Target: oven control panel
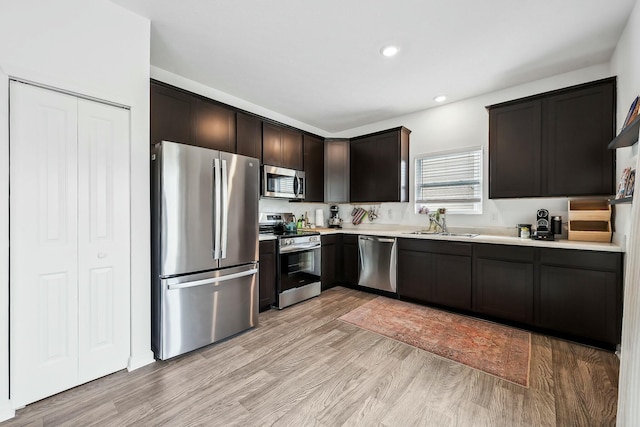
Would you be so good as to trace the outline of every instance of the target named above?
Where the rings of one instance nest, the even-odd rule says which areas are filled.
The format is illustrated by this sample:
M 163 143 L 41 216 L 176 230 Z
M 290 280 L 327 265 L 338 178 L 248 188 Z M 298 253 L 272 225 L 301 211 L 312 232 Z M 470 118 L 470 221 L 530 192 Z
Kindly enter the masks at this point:
M 319 248 L 321 245 L 321 240 L 319 235 L 304 235 L 306 236 L 288 237 L 280 237 L 279 244 L 279 249 L 280 253 L 304 250 L 311 250 L 315 248 Z

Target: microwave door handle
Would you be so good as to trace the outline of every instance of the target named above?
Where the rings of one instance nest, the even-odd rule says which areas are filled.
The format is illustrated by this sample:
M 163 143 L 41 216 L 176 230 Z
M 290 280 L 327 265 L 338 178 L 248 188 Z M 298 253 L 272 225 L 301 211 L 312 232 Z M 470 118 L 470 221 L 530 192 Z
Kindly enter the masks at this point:
M 214 161 L 213 173 L 214 177 L 213 193 L 212 195 L 214 207 L 213 226 L 213 259 L 220 259 L 220 239 L 221 229 L 220 231 L 221 215 L 220 209 L 221 201 L 221 178 L 220 161 L 217 157 Z
M 222 160 L 221 193 L 222 200 L 221 209 L 222 210 L 221 221 L 220 254 L 220 258 L 222 259 L 226 258 L 228 238 L 228 220 L 229 202 L 228 185 L 227 162 L 226 160 Z
M 299 184 L 298 177 L 299 176 L 295 175 L 293 177 L 293 186 L 294 196 L 296 197 L 298 196 Z

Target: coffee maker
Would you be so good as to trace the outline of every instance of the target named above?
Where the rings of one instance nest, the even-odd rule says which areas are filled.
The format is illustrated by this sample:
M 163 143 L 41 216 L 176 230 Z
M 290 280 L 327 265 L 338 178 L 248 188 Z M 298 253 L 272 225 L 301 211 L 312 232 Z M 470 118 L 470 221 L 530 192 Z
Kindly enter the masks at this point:
M 342 220 L 339 216 L 339 206 L 335 205 L 331 205 L 330 208 L 330 217 L 328 220 L 328 224 L 329 228 L 341 228 Z
M 551 228 L 549 213 L 547 209 L 538 209 L 536 216 L 536 231 L 532 234 L 531 238 L 537 240 L 554 240 L 554 232 Z

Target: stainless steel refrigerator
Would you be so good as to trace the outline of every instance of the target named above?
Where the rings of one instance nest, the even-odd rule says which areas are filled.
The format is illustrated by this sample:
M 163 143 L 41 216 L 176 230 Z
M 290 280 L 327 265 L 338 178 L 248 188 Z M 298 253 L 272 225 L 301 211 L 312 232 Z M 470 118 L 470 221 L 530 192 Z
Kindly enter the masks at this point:
M 163 141 L 154 147 L 152 155 L 152 347 L 156 358 L 164 360 L 215 342 L 256 326 L 258 321 L 258 231 L 259 159 L 171 142 Z

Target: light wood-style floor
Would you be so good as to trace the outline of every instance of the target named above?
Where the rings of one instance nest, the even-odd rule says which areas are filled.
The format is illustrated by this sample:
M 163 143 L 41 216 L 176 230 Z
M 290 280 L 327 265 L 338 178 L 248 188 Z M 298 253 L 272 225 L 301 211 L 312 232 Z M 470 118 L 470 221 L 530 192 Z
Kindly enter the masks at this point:
M 618 360 L 614 354 L 540 335 L 533 335 L 530 388 L 524 388 L 337 320 L 340 316 L 376 296 L 339 287 L 325 292 L 319 297 L 280 311 L 274 310 L 261 314 L 259 328 L 226 341 L 166 362 L 158 362 L 132 372 L 122 371 L 30 405 L 18 411 L 15 418 L 2 424 L 9 426 L 158 426 L 218 426 L 239 425 L 338 426 L 342 425 L 391 426 L 615 426 L 618 372 Z

